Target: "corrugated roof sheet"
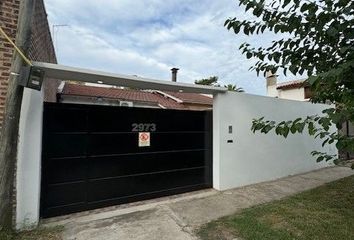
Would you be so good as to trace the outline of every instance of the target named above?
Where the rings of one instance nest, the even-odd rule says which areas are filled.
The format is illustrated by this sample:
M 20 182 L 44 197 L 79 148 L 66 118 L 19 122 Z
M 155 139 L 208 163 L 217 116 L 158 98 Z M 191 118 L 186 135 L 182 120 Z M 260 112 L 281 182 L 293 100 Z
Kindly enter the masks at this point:
M 212 105 L 213 103 L 213 98 L 200 94 L 196 93 L 192 93 L 174 92 L 165 92 L 168 94 L 181 100 L 185 103 L 190 103 L 208 105 Z

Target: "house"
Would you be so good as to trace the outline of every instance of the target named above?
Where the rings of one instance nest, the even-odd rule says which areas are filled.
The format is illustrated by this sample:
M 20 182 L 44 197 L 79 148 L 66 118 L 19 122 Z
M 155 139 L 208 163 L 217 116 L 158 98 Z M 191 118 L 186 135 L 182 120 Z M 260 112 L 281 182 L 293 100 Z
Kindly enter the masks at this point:
M 273 117 L 278 119 L 293 118 L 299 115 L 319 114 L 327 105 L 296 101 L 291 101 L 228 91 L 224 88 L 150 79 L 127 75 L 108 73 L 53 64 L 34 62 L 34 66 L 44 71 L 48 82 L 53 78 L 82 82 L 79 86 L 82 92 L 65 90 L 65 84 L 61 85 L 62 100 L 73 100 L 74 96 L 91 104 L 66 104 L 62 102 L 44 103 L 38 91 L 27 89 L 32 97 L 22 104 L 16 175 L 16 228 L 20 229 L 37 225 L 41 218 L 47 218 L 138 201 L 210 188 L 224 190 L 321 168 L 331 164 L 324 162 L 319 163 L 309 160 L 311 150 L 318 150 L 321 145 L 320 140 L 304 135 L 284 141 L 278 141 L 275 135 L 260 136 L 252 133 L 249 126 L 253 119 L 260 116 Z M 190 104 L 203 105 L 199 98 L 208 97 L 208 93 L 213 95 L 213 111 L 189 111 Z M 100 102 L 119 102 L 129 101 L 150 106 L 155 103 L 154 108 L 140 107 L 113 107 L 95 103 Z M 85 83 L 97 83 L 97 79 L 106 84 L 117 87 L 93 89 L 100 92 L 95 96 L 92 92 L 82 97 L 87 91 Z M 163 109 L 168 107 L 160 98 L 167 99 L 169 103 L 184 107 L 185 110 Z M 325 147 L 330 154 L 337 154 L 335 147 L 331 144 Z M 190 99 L 191 92 L 202 93 L 207 95 L 197 95 L 198 99 Z M 121 91 L 120 87 L 130 88 Z M 143 91 L 135 89 L 148 89 Z
M 57 102 L 64 103 L 89 104 L 99 105 L 118 106 L 149 108 L 175 109 L 182 110 L 211 110 L 213 101 L 212 95 L 195 93 L 179 92 L 156 90 L 141 90 L 117 87 L 113 86 L 92 84 L 80 84 L 69 82 L 62 82 L 58 90 L 57 97 Z M 174 83 L 176 80 L 176 68 L 173 68 L 172 77 Z
M 267 73 L 266 78 L 267 96 L 285 99 L 301 101 L 309 101 L 312 95 L 310 88 L 306 82 L 306 79 L 296 80 L 278 83 L 277 82 L 277 75 L 269 73 Z M 345 135 L 350 137 L 354 137 L 354 125 L 349 122 L 345 122 L 342 127 L 341 132 Z M 354 158 L 354 153 L 348 152 L 339 152 L 341 159 L 350 159 Z
M 306 84 L 305 79 L 290 81 L 279 83 L 277 81 L 277 76 L 276 74 L 272 74 L 268 72 L 266 76 L 266 80 L 267 96 L 293 100 L 304 101 L 309 101 L 309 100 L 311 96 L 311 92 L 309 86 Z
M 120 74 L 103 72 L 47 63 L 56 61 L 42 0 L 36 0 L 36 11 L 32 28 L 30 58 L 41 62 L 33 62 L 33 67 L 45 72 L 44 86 L 41 91 L 25 88 L 21 106 L 15 172 L 13 208 L 15 228 L 20 229 L 35 227 L 41 219 L 137 201 L 210 188 L 225 190 L 326 167 L 330 163 L 309 161 L 310 151 L 319 149 L 321 142 L 304 135 L 284 141 L 279 141 L 276 135 L 259 136 L 252 133 L 250 126 L 252 119 L 262 116 L 280 119 L 295 117 L 299 115 L 320 114 L 325 105 L 296 101 L 291 101 L 228 91 L 224 88 L 158 80 Z M 12 48 L 1 40 L 1 77 L 1 104 L 5 102 L 6 88 L 10 73 Z M 14 31 L 19 8 L 18 4 L 26 1 L 6 0 L 1 2 L 0 11 L 8 11 L 2 15 L 2 24 L 8 33 L 11 23 Z M 84 85 L 88 83 L 97 83 L 98 78 L 104 84 L 118 87 L 104 88 Z M 82 82 L 79 84 L 61 84 L 57 93 L 58 80 Z M 336 154 L 336 148 L 332 145 L 326 146 L 329 153 Z M 134 106 L 130 107 L 113 107 L 105 105 Z M 4 22 L 10 22 L 7 28 Z

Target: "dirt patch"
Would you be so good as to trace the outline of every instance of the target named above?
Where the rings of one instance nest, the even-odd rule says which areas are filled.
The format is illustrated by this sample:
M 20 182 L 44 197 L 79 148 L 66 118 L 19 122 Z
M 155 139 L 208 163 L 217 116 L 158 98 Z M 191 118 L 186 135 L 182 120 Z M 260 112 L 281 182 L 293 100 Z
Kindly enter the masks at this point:
M 225 223 L 221 221 L 217 221 L 217 222 L 210 223 L 206 225 L 202 228 L 198 230 L 197 234 L 204 240 L 242 240 L 241 238 L 235 237 L 237 236 L 237 232 Z
M 29 231 L 18 232 L 6 231 L 1 231 L 0 234 L 0 240 L 62 240 L 62 232 L 63 228 L 61 227 L 56 227 L 54 228 L 40 228 L 35 230 Z

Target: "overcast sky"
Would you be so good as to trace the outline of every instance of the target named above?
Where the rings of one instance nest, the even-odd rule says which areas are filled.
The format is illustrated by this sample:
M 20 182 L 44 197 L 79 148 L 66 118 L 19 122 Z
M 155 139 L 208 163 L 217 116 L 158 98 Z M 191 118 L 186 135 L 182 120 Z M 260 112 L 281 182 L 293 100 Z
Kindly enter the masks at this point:
M 249 37 L 228 32 L 223 25 L 227 18 L 235 16 L 246 19 L 251 17 L 238 6 L 238 0 L 108 0 L 101 1 L 93 0 L 45 0 L 50 26 L 64 24 L 69 26 L 55 28 L 55 43 L 59 64 L 89 68 L 124 74 L 134 75 L 165 80 L 170 80 L 170 67 L 180 67 L 178 81 L 192 83 L 195 79 L 206 78 L 213 75 L 218 76 L 222 84 L 231 83 L 243 88 L 249 93 L 265 95 L 265 81 L 263 76 L 257 77 L 256 73 L 247 70 L 255 62 L 245 58 L 238 49 L 239 45 L 246 41 L 257 46 L 268 45 L 273 40 L 280 37 L 269 33 L 257 36 Z M 286 77 L 280 76 L 280 81 L 296 79 L 293 75 Z

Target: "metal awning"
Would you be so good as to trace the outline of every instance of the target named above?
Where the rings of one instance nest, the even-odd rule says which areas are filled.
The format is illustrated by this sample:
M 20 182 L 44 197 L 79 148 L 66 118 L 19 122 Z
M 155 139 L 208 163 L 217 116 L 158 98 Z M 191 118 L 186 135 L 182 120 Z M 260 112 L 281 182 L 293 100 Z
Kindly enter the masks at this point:
M 38 68 L 44 71 L 45 73 L 44 77 L 62 80 L 70 80 L 86 82 L 93 83 L 98 83 L 118 86 L 135 88 L 142 89 L 164 90 L 171 91 L 178 91 L 200 93 L 211 94 L 223 92 L 227 92 L 227 89 L 222 87 L 206 86 L 186 83 L 167 81 L 152 79 L 145 78 L 134 76 L 120 74 L 110 73 L 86 69 L 72 67 L 55 64 L 39 62 L 33 62 L 33 67 Z

